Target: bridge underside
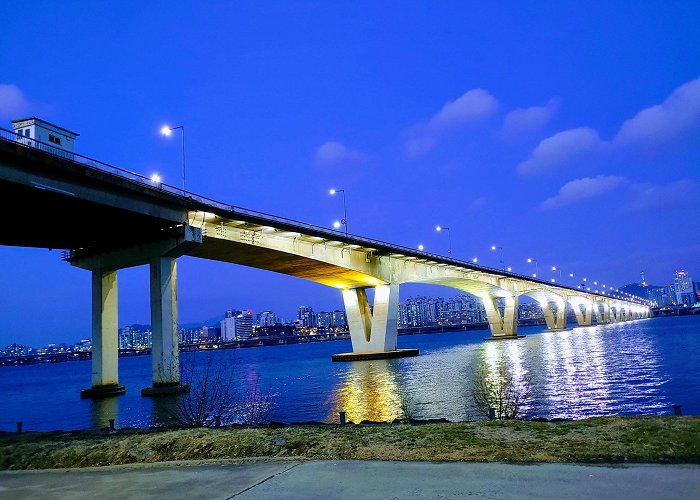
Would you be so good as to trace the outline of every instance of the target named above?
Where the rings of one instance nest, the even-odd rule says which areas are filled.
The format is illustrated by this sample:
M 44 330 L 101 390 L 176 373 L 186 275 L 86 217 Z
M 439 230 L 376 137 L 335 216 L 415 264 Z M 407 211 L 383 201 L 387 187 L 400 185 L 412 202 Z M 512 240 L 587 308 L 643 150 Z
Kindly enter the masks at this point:
M 145 241 L 150 241 L 163 229 L 172 226 L 173 222 L 144 214 L 133 212 L 36 187 L 7 182 L 0 180 L 0 213 L 4 214 L 5 221 L 11 229 L 1 232 L 0 237 L 0 245 L 40 248 L 67 249 L 81 248 L 108 249 L 127 247 Z M 27 203 L 27 200 L 38 200 L 38 202 Z
M 383 283 L 383 281 L 371 275 L 351 269 L 319 260 L 315 260 L 304 255 L 296 255 L 269 248 L 204 236 L 201 245 L 197 246 L 186 254 L 190 256 L 253 267 L 305 279 L 336 288 L 343 289 L 373 286 Z

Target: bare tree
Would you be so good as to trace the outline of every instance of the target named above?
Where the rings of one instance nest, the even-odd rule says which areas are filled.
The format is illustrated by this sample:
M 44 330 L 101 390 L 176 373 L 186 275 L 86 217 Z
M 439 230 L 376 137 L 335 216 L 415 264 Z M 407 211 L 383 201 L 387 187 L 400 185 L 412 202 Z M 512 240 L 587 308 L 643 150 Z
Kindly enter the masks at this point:
M 181 380 L 184 385 L 190 385 L 190 392 L 177 397 L 172 415 L 179 424 L 190 427 L 198 427 L 212 425 L 217 417 L 225 416 L 231 413 L 235 406 L 236 401 L 235 384 L 235 373 L 234 366 L 221 357 L 215 361 L 212 353 L 207 353 L 204 360 L 197 359 L 198 353 L 194 354 L 181 364 Z
M 272 394 L 269 390 L 265 392 L 261 392 L 257 384 L 255 384 L 245 392 L 236 404 L 235 420 L 247 425 L 262 425 L 270 422 L 276 406 L 276 401 Z
M 489 416 L 490 409 L 494 409 L 496 419 L 515 419 L 520 416 L 531 395 L 531 383 L 528 377 L 517 379 L 508 371 L 505 363 L 499 362 L 494 373 L 490 373 L 486 366 L 482 365 L 481 369 L 473 373 L 471 384 L 471 396 L 476 406 L 478 412 L 485 416 Z
M 273 413 L 276 408 L 276 401 L 270 391 L 262 392 L 256 383 L 245 388 L 238 382 L 242 380 L 238 365 L 230 355 L 226 356 L 222 352 L 210 353 L 193 353 L 181 361 L 181 381 L 183 385 L 189 385 L 190 389 L 189 393 L 178 395 L 172 405 L 166 407 L 166 411 L 172 419 L 180 425 L 188 427 L 214 426 L 223 423 L 239 423 L 249 425 L 259 425 L 270 422 Z

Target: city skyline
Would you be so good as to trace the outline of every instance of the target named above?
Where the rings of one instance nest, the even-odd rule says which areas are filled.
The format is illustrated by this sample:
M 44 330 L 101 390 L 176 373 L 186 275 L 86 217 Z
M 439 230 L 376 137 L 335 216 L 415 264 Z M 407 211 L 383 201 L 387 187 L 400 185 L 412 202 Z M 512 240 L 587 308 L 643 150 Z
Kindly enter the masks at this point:
M 518 7 L 418 6 L 230 6 L 202 7 L 190 2 L 167 7 L 125 2 L 123 10 L 39 2 L 41 7 L 13 4 L 0 5 L 0 15 L 9 20 L 0 35 L 5 51 L 0 61 L 0 127 L 9 128 L 9 121 L 34 115 L 79 133 L 75 151 L 180 186 L 182 174 L 179 138 L 160 135 L 161 126 L 187 126 L 188 189 L 223 201 L 328 227 L 345 216 L 342 200 L 328 189 L 345 190 L 349 231 L 462 259 L 531 274 L 536 260 L 541 277 L 566 281 L 568 272 L 617 286 L 638 281 L 642 269 L 650 283 L 661 283 L 680 268 L 699 276 L 700 246 L 691 222 L 700 218 L 699 194 L 700 62 L 699 6 L 649 3 L 631 10 L 621 5 L 592 6 L 582 2 L 524 10 Z M 85 337 L 90 329 L 89 274 L 60 261 L 59 251 L 1 247 L 3 288 L 0 292 L 0 345 L 22 340 Z M 249 303 L 252 310 L 290 311 L 299 303 L 313 303 L 326 310 L 343 309 L 339 291 L 272 273 L 184 257 L 179 261 L 180 321 L 185 324 L 213 316 L 233 303 Z M 120 271 L 120 325 L 149 319 L 148 269 L 139 268 Z M 401 295 L 452 295 L 450 290 L 402 285 Z M 47 46 L 59 47 L 65 56 L 56 61 Z M 178 26 L 182 19 L 192 20 L 184 35 Z M 128 15 L 137 5 L 141 16 Z

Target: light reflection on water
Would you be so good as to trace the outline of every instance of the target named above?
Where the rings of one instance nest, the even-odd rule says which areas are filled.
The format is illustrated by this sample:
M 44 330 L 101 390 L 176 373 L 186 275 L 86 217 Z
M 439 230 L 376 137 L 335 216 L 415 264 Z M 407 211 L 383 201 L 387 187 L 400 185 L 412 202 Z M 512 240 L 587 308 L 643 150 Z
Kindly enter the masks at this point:
M 479 417 L 469 393 L 473 374 L 485 368 L 490 377 L 498 376 L 499 363 L 517 380 L 531 379 L 533 401 L 525 408 L 527 417 L 578 418 L 600 415 L 670 413 L 672 404 L 681 403 L 685 414 L 700 414 L 700 317 L 644 320 L 555 332 L 523 327 L 524 339 L 484 342 L 485 331 L 400 337 L 400 346 L 420 348 L 420 357 L 347 363 L 331 363 L 330 354 L 349 351 L 349 341 L 236 350 L 216 351 L 214 355 L 236 365 L 239 389 L 255 387 L 272 395 L 278 404 L 273 419 L 284 422 L 317 421 L 337 421 L 339 411 L 346 411 L 348 420 L 390 421 L 401 416 L 401 394 L 407 395 L 419 417 L 461 420 Z M 79 392 L 90 379 L 90 362 L 80 362 L 0 368 L 0 430 L 13 430 L 16 421 L 24 421 L 26 429 L 41 430 L 107 427 L 109 418 L 115 418 L 117 426 L 148 426 L 167 423 L 173 400 L 141 398 L 139 391 L 150 384 L 150 357 L 120 358 L 120 381 L 128 388 L 125 396 L 97 401 L 79 400 Z M 183 360 L 202 353 L 183 353 Z

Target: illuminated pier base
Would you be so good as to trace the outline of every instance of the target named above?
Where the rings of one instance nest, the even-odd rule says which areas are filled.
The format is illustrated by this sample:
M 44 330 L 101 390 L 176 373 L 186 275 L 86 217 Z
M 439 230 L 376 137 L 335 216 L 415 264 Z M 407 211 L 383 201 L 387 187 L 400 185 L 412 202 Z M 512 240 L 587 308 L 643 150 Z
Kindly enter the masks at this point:
M 366 292 L 368 288 L 358 288 L 343 290 L 343 297 L 351 339 L 353 352 L 335 355 L 331 358 L 335 361 L 345 361 L 375 359 L 383 359 L 418 355 L 418 350 L 397 350 L 399 285 L 395 284 L 374 286 L 374 307 L 370 308 Z
M 523 338 L 517 334 L 517 317 L 518 301 L 519 297 L 515 294 L 502 296 L 480 295 L 482 300 L 491 332 L 491 337 L 485 339 L 487 340 Z M 504 300 L 504 306 L 502 315 L 497 302 L 499 298 Z

